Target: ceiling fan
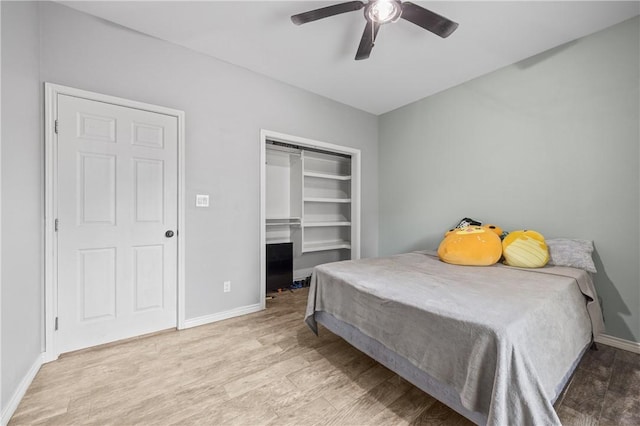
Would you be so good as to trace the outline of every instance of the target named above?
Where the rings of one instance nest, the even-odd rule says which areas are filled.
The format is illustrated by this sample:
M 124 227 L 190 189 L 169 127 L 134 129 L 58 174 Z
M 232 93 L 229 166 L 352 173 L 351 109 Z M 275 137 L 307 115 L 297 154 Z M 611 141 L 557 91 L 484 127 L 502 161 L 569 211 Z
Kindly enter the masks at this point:
M 298 25 L 344 13 L 364 9 L 364 15 L 367 22 L 355 57 L 356 60 L 361 60 L 369 57 L 379 29 L 382 24 L 395 22 L 401 18 L 413 23 L 443 38 L 447 37 L 456 30 L 459 24 L 429 10 L 408 1 L 394 0 L 370 0 L 366 3 L 356 0 L 329 6 L 290 16 L 294 24 Z

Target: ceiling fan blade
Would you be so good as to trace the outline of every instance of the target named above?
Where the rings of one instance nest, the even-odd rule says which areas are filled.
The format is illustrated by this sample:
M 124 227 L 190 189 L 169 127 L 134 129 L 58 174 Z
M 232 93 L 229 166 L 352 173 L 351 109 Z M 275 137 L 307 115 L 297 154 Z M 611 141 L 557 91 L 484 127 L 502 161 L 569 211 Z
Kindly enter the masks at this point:
M 402 11 L 401 18 L 413 23 L 443 38 L 447 37 L 456 30 L 459 24 L 444 17 L 410 2 L 402 2 Z
M 317 20 L 336 15 L 361 9 L 365 4 L 361 1 L 350 1 L 306 12 L 291 16 L 291 19 L 294 24 L 299 25 Z
M 366 25 L 358 48 L 355 59 L 358 60 L 367 59 L 370 55 L 371 51 L 374 46 L 375 39 L 377 36 L 380 24 L 372 22 L 368 20 Z

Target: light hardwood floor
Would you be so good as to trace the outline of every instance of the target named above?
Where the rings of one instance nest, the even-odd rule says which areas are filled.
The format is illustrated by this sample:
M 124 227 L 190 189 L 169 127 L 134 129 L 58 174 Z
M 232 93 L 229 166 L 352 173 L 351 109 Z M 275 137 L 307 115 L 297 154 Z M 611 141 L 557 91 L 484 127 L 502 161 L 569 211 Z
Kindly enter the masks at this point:
M 307 293 L 306 289 L 280 294 L 268 303 L 268 309 L 258 313 L 182 331 L 172 331 L 64 355 L 57 361 L 43 366 L 11 420 L 9 425 L 38 424 L 72 425 L 76 424 L 125 425 L 133 424 L 156 425 L 224 424 L 251 425 L 398 425 L 407 424 L 440 425 L 465 425 L 471 423 L 324 329 L 315 337 L 302 322 Z M 564 424 L 582 425 L 605 424 L 640 424 L 640 400 L 633 397 L 640 383 L 640 356 L 604 347 L 599 351 L 587 354 L 558 410 Z M 615 367 L 617 358 L 623 359 L 631 380 L 617 385 L 615 401 L 607 401 L 609 388 L 616 373 Z M 593 390 L 593 379 L 601 385 Z

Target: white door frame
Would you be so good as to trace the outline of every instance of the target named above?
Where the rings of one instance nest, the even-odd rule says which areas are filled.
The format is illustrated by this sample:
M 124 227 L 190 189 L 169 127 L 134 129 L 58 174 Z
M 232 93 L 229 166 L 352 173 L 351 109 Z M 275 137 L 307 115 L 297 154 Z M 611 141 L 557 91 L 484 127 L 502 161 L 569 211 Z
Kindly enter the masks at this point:
M 154 105 L 45 82 L 45 239 L 45 301 L 44 305 L 45 331 L 45 343 L 44 362 L 49 362 L 57 359 L 60 354 L 56 345 L 55 320 L 58 315 L 57 308 L 57 259 L 57 235 L 55 231 L 55 222 L 57 207 L 57 135 L 55 131 L 55 122 L 57 115 L 57 95 L 66 95 L 172 116 L 177 118 L 178 126 L 177 142 L 178 146 L 178 222 L 177 243 L 178 247 L 177 270 L 177 322 L 176 327 L 180 329 L 184 328 L 185 318 L 185 210 L 185 177 L 184 173 L 185 155 L 185 113 L 182 111 Z
M 358 149 L 286 134 L 268 130 L 261 129 L 260 138 L 260 301 L 262 310 L 266 308 L 266 166 L 266 150 L 267 140 L 282 142 L 309 148 L 316 148 L 343 154 L 351 155 L 352 192 L 351 197 L 353 201 L 351 205 L 352 236 L 351 259 L 360 259 L 361 227 L 360 223 L 361 215 L 360 211 L 361 191 L 361 151 Z

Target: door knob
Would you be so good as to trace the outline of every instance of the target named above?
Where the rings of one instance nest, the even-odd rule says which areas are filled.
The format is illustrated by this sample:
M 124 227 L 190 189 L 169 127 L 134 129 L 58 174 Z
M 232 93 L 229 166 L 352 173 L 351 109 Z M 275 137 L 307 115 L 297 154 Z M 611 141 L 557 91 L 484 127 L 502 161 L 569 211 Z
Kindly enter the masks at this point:
M 169 230 L 165 232 L 165 236 L 168 238 L 170 238 L 174 236 L 174 232 L 171 230 Z

